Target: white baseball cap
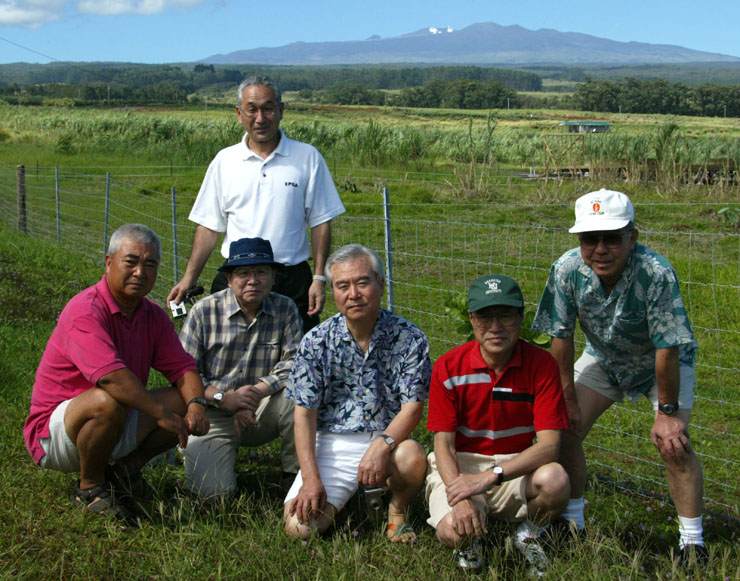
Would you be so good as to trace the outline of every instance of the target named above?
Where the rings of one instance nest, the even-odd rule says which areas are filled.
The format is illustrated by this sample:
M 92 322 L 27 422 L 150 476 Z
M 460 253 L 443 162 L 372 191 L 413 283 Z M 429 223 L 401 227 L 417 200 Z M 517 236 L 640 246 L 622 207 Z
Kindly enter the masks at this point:
M 569 229 L 569 233 L 616 230 L 624 227 L 634 220 L 634 208 L 628 196 L 620 192 L 603 189 L 583 195 L 575 202 L 575 214 L 576 220 L 574 226 Z

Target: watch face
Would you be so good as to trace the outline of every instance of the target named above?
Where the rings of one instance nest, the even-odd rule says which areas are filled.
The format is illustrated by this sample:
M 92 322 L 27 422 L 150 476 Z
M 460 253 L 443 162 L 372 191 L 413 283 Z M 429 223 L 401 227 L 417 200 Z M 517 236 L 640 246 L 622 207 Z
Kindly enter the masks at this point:
M 213 399 L 218 402 L 220 402 L 223 400 L 224 394 L 224 393 L 219 391 L 215 395 L 214 393 Z

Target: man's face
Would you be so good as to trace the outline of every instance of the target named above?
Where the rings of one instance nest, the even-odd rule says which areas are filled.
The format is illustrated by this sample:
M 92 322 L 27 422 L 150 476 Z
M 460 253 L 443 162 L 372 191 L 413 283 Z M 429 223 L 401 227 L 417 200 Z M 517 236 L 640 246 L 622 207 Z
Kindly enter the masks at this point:
M 490 306 L 468 314 L 472 324 L 475 338 L 479 344 L 484 360 L 489 364 L 493 361 L 499 364 L 507 362 L 515 350 L 520 334 L 522 319 L 519 308 L 507 306 Z
M 359 257 L 333 265 L 331 269 L 332 277 L 332 287 L 337 308 L 349 321 L 376 320 L 383 293 L 384 287 L 377 279 L 372 267 L 371 259 L 364 255 Z
M 112 256 L 106 255 L 105 259 L 106 267 L 106 278 L 109 289 L 117 301 L 136 302 L 149 293 L 156 282 L 160 257 L 157 253 L 156 248 L 134 239 L 124 238 L 117 252 Z
M 270 265 L 257 265 L 253 266 L 241 266 L 234 268 L 231 272 L 227 272 L 226 276 L 229 286 L 234 293 L 237 301 L 242 308 L 251 313 L 255 312 L 261 305 L 263 301 L 270 293 L 275 281 L 275 269 Z
M 634 229 L 629 231 L 626 227 L 618 230 L 585 232 L 579 234 L 581 254 L 584 261 L 600 278 L 604 286 L 611 290 L 619 280 L 634 249 L 638 235 L 638 231 Z
M 279 138 L 279 127 L 283 110 L 283 105 L 277 103 L 273 89 L 267 87 L 254 85 L 243 89 L 241 106 L 236 107 L 239 122 L 245 128 L 251 141 L 259 143 L 276 143 Z

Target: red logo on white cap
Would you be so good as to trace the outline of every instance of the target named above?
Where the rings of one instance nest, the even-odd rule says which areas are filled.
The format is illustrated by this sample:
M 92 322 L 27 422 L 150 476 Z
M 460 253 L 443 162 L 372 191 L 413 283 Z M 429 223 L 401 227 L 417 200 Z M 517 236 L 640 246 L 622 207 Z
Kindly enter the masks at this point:
M 592 206 L 593 212 L 597 213 L 598 212 L 600 211 L 600 205 L 598 202 L 594 202 Z

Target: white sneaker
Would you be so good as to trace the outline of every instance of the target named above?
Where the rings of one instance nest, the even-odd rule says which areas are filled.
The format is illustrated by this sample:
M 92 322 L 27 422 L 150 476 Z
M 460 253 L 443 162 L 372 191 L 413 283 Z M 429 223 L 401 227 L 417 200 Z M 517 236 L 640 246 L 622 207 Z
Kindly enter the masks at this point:
M 514 545 L 520 552 L 530 566 L 529 573 L 530 577 L 539 577 L 543 576 L 549 562 L 544 550 L 537 539 L 531 537 L 524 540 L 519 540 L 516 535 L 512 535 L 512 540 Z
M 479 538 L 475 537 L 468 548 L 464 549 L 457 549 L 454 554 L 454 556 L 459 567 L 466 570 L 477 570 L 481 569 L 483 565 L 483 561 L 481 553 L 481 544 Z

